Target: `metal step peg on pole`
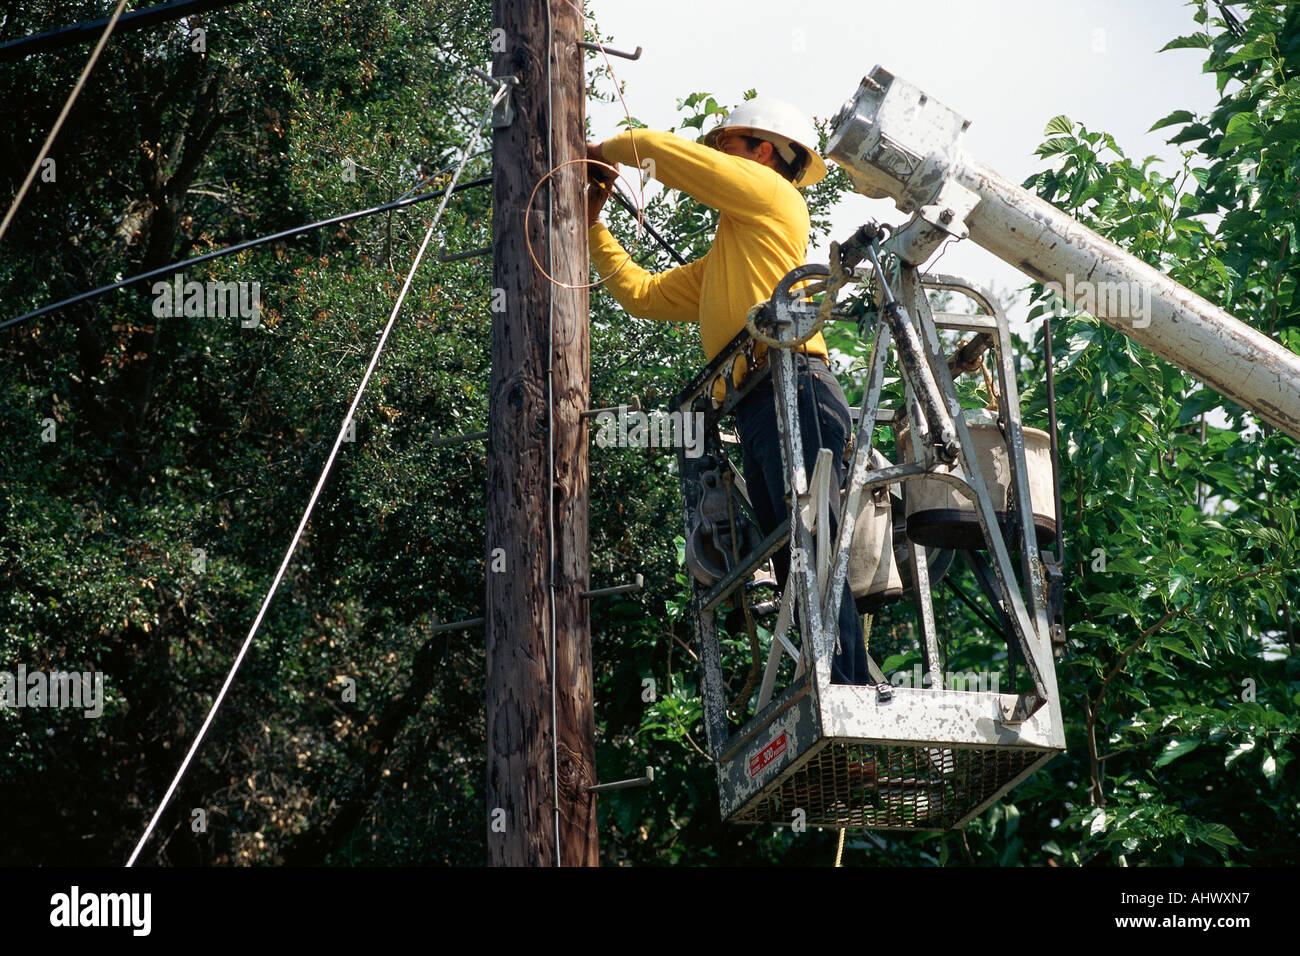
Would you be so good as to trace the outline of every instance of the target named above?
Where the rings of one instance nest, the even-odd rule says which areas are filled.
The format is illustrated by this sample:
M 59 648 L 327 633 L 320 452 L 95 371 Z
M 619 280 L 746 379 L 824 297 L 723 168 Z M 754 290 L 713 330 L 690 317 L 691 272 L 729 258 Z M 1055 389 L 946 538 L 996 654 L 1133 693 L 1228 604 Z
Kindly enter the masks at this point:
M 493 246 L 487 246 L 456 253 L 447 253 L 445 250 L 439 254 L 439 262 L 446 263 L 464 260 L 492 254 L 493 250 Z
M 602 52 L 609 55 L 630 60 L 639 60 L 644 49 L 638 45 L 634 53 L 629 53 L 596 43 L 585 41 L 581 41 L 576 45 L 581 49 L 598 52 Z
M 583 419 L 589 419 L 604 413 L 616 414 L 622 411 L 635 412 L 640 411 L 642 407 L 640 401 L 639 397 L 634 395 L 629 398 L 628 402 L 622 405 L 588 409 L 580 414 Z
M 433 447 L 437 447 L 487 439 L 489 432 L 484 431 L 452 436 L 441 437 L 433 439 L 429 444 Z
M 644 585 L 644 579 L 642 573 L 637 573 L 633 583 L 593 590 L 583 591 L 580 595 L 585 598 L 592 598 L 605 597 L 628 593 L 633 593 L 642 590 Z
M 645 786 L 654 781 L 654 767 L 646 766 L 644 776 L 603 784 L 597 784 L 586 787 L 586 792 L 591 793 L 605 792 Z
M 485 624 L 486 619 L 485 616 L 453 622 L 443 623 L 437 624 L 430 628 L 430 633 L 439 633 L 449 631 L 456 631 L 469 630 L 474 628 L 481 627 Z

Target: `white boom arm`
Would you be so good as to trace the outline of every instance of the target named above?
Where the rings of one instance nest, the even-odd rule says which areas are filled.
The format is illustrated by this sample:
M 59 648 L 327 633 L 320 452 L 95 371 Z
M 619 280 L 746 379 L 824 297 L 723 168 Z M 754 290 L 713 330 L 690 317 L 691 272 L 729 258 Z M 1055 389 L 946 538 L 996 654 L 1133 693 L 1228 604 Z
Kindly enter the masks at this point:
M 968 157 L 961 142 L 969 122 L 909 83 L 876 66 L 833 120 L 827 156 L 845 168 L 857 191 L 876 198 L 887 196 L 913 218 L 890 243 L 907 262 L 920 265 L 946 237 L 970 238 L 1005 261 L 1054 289 L 1066 302 L 1092 314 L 1295 438 L 1300 439 L 1300 357 L 1100 236 L 1065 213 Z

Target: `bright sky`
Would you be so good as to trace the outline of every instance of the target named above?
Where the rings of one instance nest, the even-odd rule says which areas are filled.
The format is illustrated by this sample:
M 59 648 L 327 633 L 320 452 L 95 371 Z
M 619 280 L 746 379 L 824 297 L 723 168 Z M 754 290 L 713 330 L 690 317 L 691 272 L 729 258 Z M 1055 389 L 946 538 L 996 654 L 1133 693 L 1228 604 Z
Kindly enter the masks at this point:
M 970 119 L 965 145 L 970 155 L 1018 183 L 1045 165 L 1033 154 L 1048 119 L 1060 114 L 1113 134 L 1123 150 L 1132 157 L 1161 156 L 1172 175 L 1179 148 L 1163 143 L 1171 131 L 1146 132 L 1153 123 L 1178 108 L 1206 113 L 1218 102 L 1213 77 L 1200 72 L 1205 50 L 1156 51 L 1172 38 L 1199 30 L 1191 18 L 1195 8 L 1176 0 L 910 0 L 906 2 L 804 0 L 778 3 L 773 0 L 658 0 L 650 5 L 619 0 L 591 0 L 590 11 L 610 44 L 620 49 L 645 48 L 640 61 L 612 60 L 633 115 L 655 129 L 676 124 L 676 101 L 695 91 L 710 92 L 721 104 L 739 104 L 746 89 L 788 100 L 818 118 L 829 118 L 856 91 L 860 78 L 878 63 Z M 1026 283 L 1022 274 L 968 241 L 948 246 L 941 271 L 960 274 L 1006 293 Z M 907 220 L 890 202 L 847 193 L 836 209 L 833 236 L 844 239 L 867 218 L 899 224 Z M 599 139 L 615 134 L 622 106 L 592 102 L 589 106 L 593 132 Z M 810 259 L 825 261 L 824 251 L 810 250 Z

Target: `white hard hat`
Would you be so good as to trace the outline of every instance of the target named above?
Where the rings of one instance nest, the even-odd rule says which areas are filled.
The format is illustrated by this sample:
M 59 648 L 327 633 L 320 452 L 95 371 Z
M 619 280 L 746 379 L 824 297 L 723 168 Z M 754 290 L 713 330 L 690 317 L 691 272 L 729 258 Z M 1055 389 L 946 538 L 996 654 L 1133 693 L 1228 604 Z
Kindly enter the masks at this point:
M 827 167 L 814 146 L 818 140 L 812 124 L 800 110 L 787 102 L 778 99 L 762 97 L 750 100 L 733 110 L 721 124 L 707 134 L 704 140 L 706 145 L 715 146 L 722 133 L 729 130 L 748 131 L 750 135 L 771 142 L 785 161 L 798 172 L 793 185 L 808 186 L 817 183 L 827 174 Z M 809 159 L 800 169 L 798 152 L 791 148 L 791 143 L 800 147 Z

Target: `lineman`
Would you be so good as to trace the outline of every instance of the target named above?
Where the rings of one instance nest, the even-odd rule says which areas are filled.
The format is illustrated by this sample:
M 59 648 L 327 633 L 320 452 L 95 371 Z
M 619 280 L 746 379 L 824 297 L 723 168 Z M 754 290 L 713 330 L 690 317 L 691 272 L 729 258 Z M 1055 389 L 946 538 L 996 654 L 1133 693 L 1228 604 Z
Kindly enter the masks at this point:
M 597 177 L 588 190 L 589 246 L 593 262 L 621 306 L 633 317 L 698 323 L 706 361 L 710 360 L 743 328 L 749 307 L 768 298 L 780 278 L 805 260 L 810 225 L 807 207 L 796 187 L 813 185 L 826 175 L 826 165 L 811 146 L 816 140 L 811 123 L 794 107 L 780 100 L 761 98 L 743 103 L 699 144 L 668 133 L 641 129 L 625 132 L 598 145 L 588 144 L 588 158 L 602 162 L 646 167 L 663 185 L 682 191 L 721 214 L 710 252 L 688 264 L 653 275 L 638 267 L 598 218 L 611 184 Z M 770 374 L 736 408 L 736 423 L 743 450 L 743 470 L 754 510 L 765 535 L 789 519 Z M 817 333 L 795 355 L 802 440 L 806 466 L 811 473 L 820 446 L 831 450 L 838 486 L 843 482 L 843 452 L 851 433 L 851 417 L 843 393 L 828 366 L 825 340 Z M 837 683 L 869 683 L 861 624 L 846 581 L 839 618 L 840 648 L 833 661 L 832 680 Z M 789 552 L 781 548 L 772 557 L 779 585 L 784 588 L 789 568 Z M 839 494 L 832 494 L 832 541 L 839 516 Z M 761 361 L 763 346 L 758 344 L 754 355 Z

